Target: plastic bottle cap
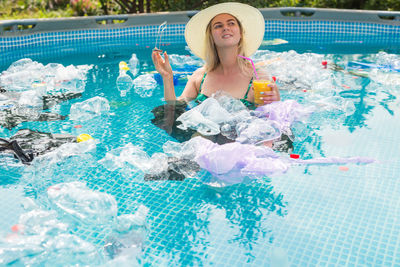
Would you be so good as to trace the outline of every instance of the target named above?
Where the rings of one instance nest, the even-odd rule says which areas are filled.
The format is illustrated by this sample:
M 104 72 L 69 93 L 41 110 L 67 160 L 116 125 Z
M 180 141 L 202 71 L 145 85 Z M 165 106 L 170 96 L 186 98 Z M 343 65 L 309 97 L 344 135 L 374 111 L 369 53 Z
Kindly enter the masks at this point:
M 297 154 L 290 154 L 290 158 L 297 159 L 299 159 L 300 156 Z
M 34 82 L 33 84 L 32 82 L 32 87 L 36 88 L 39 87 L 46 86 L 46 83 L 44 82 L 38 83 Z
M 16 233 L 21 232 L 22 232 L 23 229 L 23 225 L 17 224 L 16 224 L 12 226 L 11 227 L 12 232 Z
M 125 70 L 129 70 L 129 68 L 126 62 L 122 61 L 119 63 L 119 69 Z
M 78 143 L 90 140 L 91 139 L 93 139 L 93 137 L 88 134 L 81 134 L 77 137 L 77 141 Z
M 56 186 L 49 186 L 47 190 L 47 191 L 54 190 L 60 190 L 60 187 Z
M 350 169 L 346 166 L 339 166 L 339 170 L 342 171 L 347 171 Z
M 327 61 L 322 61 L 322 65 L 325 66 L 327 65 Z

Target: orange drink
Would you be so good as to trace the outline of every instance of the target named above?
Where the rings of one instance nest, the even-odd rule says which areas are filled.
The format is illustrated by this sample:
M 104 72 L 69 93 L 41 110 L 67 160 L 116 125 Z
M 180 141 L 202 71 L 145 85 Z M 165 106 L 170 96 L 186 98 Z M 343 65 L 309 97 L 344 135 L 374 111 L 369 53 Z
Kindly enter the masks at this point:
M 254 94 L 254 100 L 255 104 L 260 105 L 264 104 L 264 100 L 260 98 L 263 97 L 262 91 L 263 92 L 269 91 L 273 90 L 268 86 L 272 83 L 271 82 L 270 80 L 259 79 L 261 80 L 253 80 Z

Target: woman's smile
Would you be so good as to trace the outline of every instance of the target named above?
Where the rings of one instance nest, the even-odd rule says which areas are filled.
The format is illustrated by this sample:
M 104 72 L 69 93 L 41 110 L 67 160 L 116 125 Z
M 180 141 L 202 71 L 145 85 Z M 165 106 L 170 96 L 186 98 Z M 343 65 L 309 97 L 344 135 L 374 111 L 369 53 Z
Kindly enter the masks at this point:
M 222 37 L 224 39 L 233 37 L 232 36 L 232 34 L 224 34 Z

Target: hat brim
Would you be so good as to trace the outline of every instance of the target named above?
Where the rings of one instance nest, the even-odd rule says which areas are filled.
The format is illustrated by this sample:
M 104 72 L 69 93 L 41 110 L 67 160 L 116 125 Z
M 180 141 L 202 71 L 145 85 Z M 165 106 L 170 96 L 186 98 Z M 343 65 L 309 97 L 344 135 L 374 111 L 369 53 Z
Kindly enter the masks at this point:
M 205 60 L 206 32 L 207 26 L 212 19 L 219 14 L 225 13 L 236 17 L 241 23 L 243 30 L 243 40 L 245 44 L 244 47 L 246 56 L 249 56 L 256 52 L 262 42 L 265 31 L 265 21 L 263 16 L 259 10 L 249 5 L 235 2 L 230 2 L 226 3 L 223 3 L 211 6 L 199 12 L 194 16 L 190 20 L 187 24 L 185 30 L 185 38 L 186 42 L 193 54 Z

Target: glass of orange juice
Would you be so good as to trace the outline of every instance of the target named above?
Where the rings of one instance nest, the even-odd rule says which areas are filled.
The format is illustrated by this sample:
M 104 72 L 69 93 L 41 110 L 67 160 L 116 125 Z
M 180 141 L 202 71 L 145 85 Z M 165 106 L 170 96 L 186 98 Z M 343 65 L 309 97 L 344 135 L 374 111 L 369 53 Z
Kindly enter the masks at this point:
M 267 72 L 263 70 L 259 70 L 257 73 L 258 79 L 254 78 L 253 82 L 254 94 L 254 100 L 255 104 L 259 105 L 263 105 L 264 104 L 264 100 L 262 99 L 263 95 L 264 97 L 263 92 L 270 91 L 273 89 L 270 86 L 272 82 Z

